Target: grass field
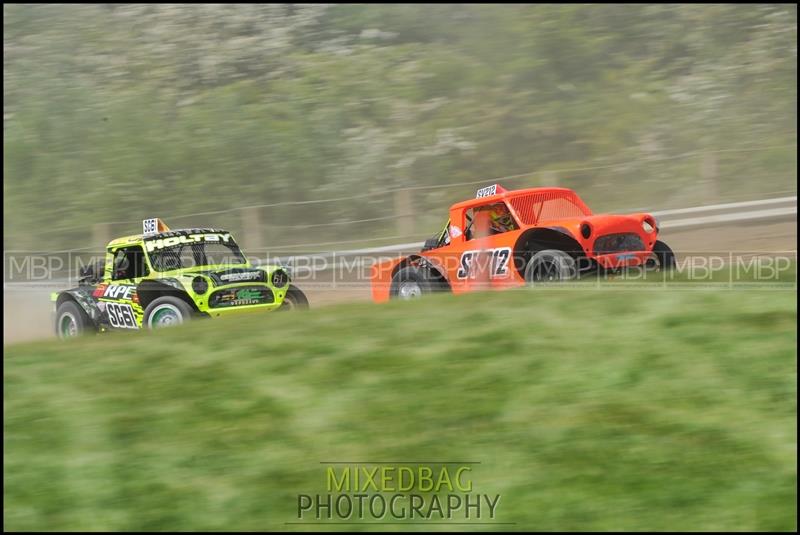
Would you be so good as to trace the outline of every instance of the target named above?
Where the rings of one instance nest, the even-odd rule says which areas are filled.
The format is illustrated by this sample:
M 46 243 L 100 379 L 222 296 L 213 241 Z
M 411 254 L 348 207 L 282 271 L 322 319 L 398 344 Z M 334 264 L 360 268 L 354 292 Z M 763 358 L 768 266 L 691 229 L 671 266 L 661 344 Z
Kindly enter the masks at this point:
M 9 346 L 4 359 L 4 526 L 6 530 L 241 530 L 333 528 L 295 526 L 297 495 L 325 492 L 323 461 L 438 460 L 475 461 L 474 491 L 501 495 L 496 520 L 507 530 L 796 530 L 796 489 L 796 290 L 741 290 L 588 289 L 508 292 L 434 297 L 421 302 L 343 305 L 308 312 L 195 323 L 171 330 Z M 346 529 L 420 529 L 427 526 L 347 525 Z

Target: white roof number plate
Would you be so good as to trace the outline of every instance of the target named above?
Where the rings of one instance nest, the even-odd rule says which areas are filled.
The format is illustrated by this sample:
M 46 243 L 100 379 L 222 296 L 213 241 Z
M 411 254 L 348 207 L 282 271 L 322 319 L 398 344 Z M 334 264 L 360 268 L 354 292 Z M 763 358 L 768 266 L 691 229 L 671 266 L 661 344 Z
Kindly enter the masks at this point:
M 153 235 L 158 233 L 158 225 L 156 217 L 151 219 L 147 219 L 143 220 L 143 235 L 146 236 Z
M 477 191 L 476 198 L 480 198 L 495 195 L 497 191 L 497 184 L 493 184 L 493 185 L 479 189 Z

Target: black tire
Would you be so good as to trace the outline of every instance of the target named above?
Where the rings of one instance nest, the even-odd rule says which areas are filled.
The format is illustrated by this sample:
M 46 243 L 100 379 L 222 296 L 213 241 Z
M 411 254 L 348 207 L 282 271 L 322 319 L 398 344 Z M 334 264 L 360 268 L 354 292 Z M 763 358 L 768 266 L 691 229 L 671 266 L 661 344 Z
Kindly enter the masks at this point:
M 570 280 L 577 277 L 577 266 L 574 258 L 565 252 L 559 250 L 551 249 L 537 252 L 531 258 L 528 262 L 525 268 L 524 275 L 525 281 L 529 284 L 539 284 L 543 283 Z
M 57 337 L 64 339 L 79 336 L 87 332 L 94 331 L 95 327 L 91 320 L 84 310 L 74 301 L 69 300 L 63 302 L 57 307 L 54 326 Z
M 305 294 L 300 289 L 291 284 L 287 290 L 282 306 L 277 309 L 281 311 L 304 310 L 309 309 L 309 302 Z
M 155 299 L 146 307 L 143 317 L 142 327 L 151 329 L 175 325 L 187 322 L 191 320 L 194 314 L 192 307 L 184 300 L 174 296 L 163 296 Z
M 434 281 L 429 275 L 427 270 L 413 266 L 407 266 L 397 271 L 393 277 L 390 288 L 390 298 L 394 299 L 409 300 L 418 298 L 433 292 L 438 281 Z
M 674 269 L 676 266 L 675 256 L 672 250 L 668 245 L 661 241 L 656 241 L 653 248 L 653 257 L 648 261 L 647 266 L 659 270 L 668 271 Z

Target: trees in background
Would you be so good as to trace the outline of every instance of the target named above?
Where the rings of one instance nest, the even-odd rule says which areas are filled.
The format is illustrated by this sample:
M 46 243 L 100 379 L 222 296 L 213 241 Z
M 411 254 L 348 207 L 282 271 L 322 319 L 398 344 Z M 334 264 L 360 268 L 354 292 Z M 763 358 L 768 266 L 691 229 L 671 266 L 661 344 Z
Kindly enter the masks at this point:
M 166 217 L 247 206 L 371 194 L 356 200 L 263 208 L 256 215 L 266 245 L 395 235 L 397 222 L 385 217 L 412 206 L 417 232 L 433 232 L 447 204 L 469 194 L 475 187 L 413 190 L 411 200 L 384 193 L 387 189 L 442 185 L 538 171 L 508 184 L 515 187 L 555 181 L 574 188 L 600 209 L 677 204 L 796 191 L 797 47 L 796 6 L 741 5 L 249 5 L 4 5 L 4 236 L 6 247 L 89 246 L 87 231 L 96 222 L 122 222 L 113 231 L 138 231 L 137 221 L 147 216 Z M 179 220 L 174 224 L 212 222 L 235 230 L 244 220 L 235 212 Z M 353 220 L 375 219 L 355 226 L 327 224 Z

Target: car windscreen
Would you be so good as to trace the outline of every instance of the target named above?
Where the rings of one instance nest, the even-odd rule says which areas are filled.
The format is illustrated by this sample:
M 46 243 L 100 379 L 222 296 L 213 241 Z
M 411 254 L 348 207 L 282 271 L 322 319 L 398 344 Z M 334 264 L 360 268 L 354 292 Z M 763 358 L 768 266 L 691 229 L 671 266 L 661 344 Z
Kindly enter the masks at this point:
M 184 243 L 168 246 L 149 252 L 150 262 L 155 271 L 167 271 L 177 269 L 184 269 L 199 266 L 241 264 L 246 263 L 246 259 L 236 243 L 231 240 L 225 243 L 217 242 Z

